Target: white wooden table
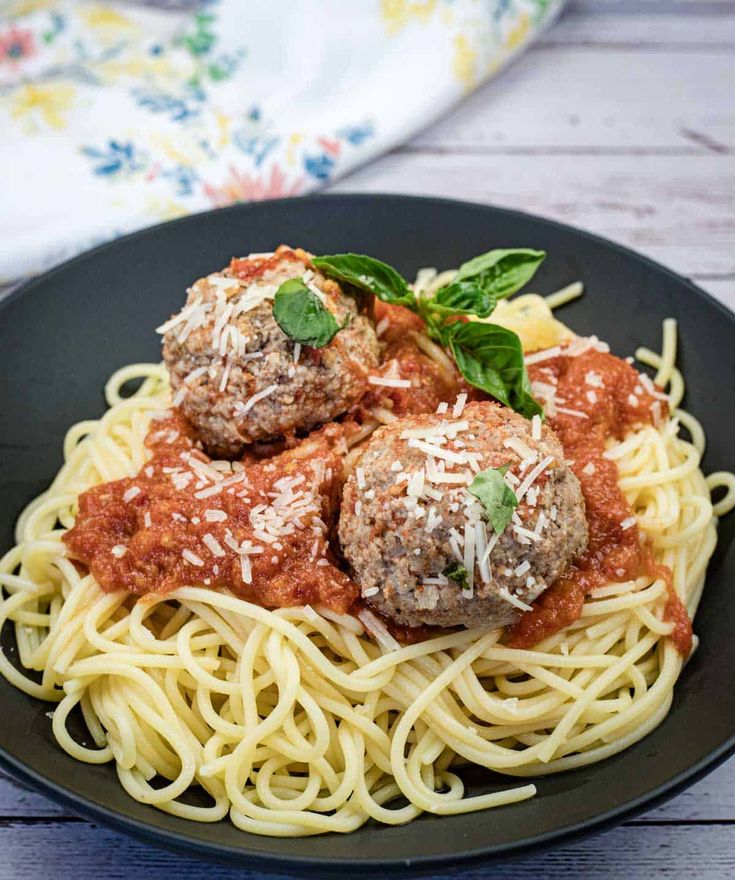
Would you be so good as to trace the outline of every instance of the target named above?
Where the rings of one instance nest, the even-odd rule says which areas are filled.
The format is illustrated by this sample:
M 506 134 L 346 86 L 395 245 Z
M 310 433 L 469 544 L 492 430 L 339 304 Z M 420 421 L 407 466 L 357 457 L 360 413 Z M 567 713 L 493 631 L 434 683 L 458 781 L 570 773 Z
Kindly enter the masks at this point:
M 735 309 L 735 2 L 731 0 L 573 0 L 565 15 L 538 45 L 439 124 L 396 151 L 334 186 L 332 191 L 379 191 L 448 196 L 518 208 L 567 222 L 623 242 L 683 273 Z M 735 762 L 734 758 L 709 777 L 659 809 L 606 834 L 524 862 L 469 870 L 460 875 L 464 880 L 536 878 L 648 878 L 653 875 L 708 880 L 735 876 Z M 0 880 L 51 876 L 56 880 L 223 877 L 255 878 L 250 872 L 215 868 L 139 844 L 70 815 L 41 797 L 0 777 Z

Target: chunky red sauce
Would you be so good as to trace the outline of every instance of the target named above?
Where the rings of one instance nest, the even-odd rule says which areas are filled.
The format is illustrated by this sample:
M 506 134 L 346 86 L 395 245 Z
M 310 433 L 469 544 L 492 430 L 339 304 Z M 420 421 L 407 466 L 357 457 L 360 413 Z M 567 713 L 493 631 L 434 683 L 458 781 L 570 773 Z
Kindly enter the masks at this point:
M 359 403 L 359 412 L 364 414 L 376 405 L 389 410 L 397 417 L 435 412 L 441 402 L 453 403 L 460 392 L 468 393 L 468 399 L 486 399 L 486 395 L 480 393 L 466 383 L 453 364 L 443 366 L 417 346 L 416 335 L 426 330 L 422 319 L 404 307 L 391 305 L 376 300 L 375 307 L 375 318 L 378 327 L 386 326 L 380 337 L 383 349 L 381 366 L 370 374 L 374 376 L 410 380 L 410 387 L 391 387 L 373 384 Z
M 245 282 L 252 282 L 270 270 L 278 269 L 286 260 L 303 264 L 310 267 L 309 255 L 304 251 L 299 249 L 294 250 L 282 244 L 273 254 L 241 258 L 232 258 L 229 268 L 230 274 Z
M 529 647 L 577 620 L 581 614 L 585 596 L 604 583 L 625 581 L 642 575 L 665 576 L 669 585 L 669 597 L 664 618 L 676 622 L 672 637 L 680 653 L 687 655 L 691 649 L 691 623 L 682 604 L 671 585 L 671 574 L 665 566 L 656 565 L 648 548 L 643 543 L 631 509 L 619 486 L 617 465 L 603 456 L 608 438 L 622 439 L 632 426 L 659 422 L 667 415 L 667 406 L 659 389 L 643 386 L 638 372 L 628 363 L 608 353 L 593 349 L 574 357 L 561 355 L 530 365 L 529 374 L 546 408 L 549 426 L 557 433 L 584 494 L 589 532 L 588 550 L 534 603 L 533 611 L 527 613 L 509 630 L 509 643 L 518 647 Z
M 343 428 L 334 424 L 314 433 L 298 446 L 264 461 L 251 460 L 219 480 L 208 470 L 211 460 L 197 449 L 184 419 L 175 415 L 153 423 L 146 442 L 153 455 L 137 476 L 95 486 L 80 496 L 77 523 L 63 538 L 74 558 L 86 564 L 104 590 L 125 590 L 139 594 L 195 584 L 225 589 L 267 608 L 320 603 L 340 613 L 346 611 L 358 597 L 358 589 L 333 562 L 326 533 L 338 505 L 344 449 Z

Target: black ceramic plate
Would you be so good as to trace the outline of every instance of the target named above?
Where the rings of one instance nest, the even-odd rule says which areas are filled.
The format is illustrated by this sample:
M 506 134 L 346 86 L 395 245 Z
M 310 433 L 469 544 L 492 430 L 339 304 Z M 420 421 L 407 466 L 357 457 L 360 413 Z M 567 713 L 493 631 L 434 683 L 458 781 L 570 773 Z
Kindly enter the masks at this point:
M 492 247 L 529 246 L 546 250 L 549 255 L 532 286 L 547 293 L 578 278 L 585 280 L 586 296 L 564 309 L 562 318 L 580 333 L 600 335 L 620 355 L 632 354 L 638 345 L 660 346 L 662 318 L 676 316 L 680 327 L 680 363 L 687 380 L 687 406 L 705 425 L 710 443 L 703 467 L 708 471 L 731 467 L 735 417 L 735 316 L 684 279 L 617 245 L 542 219 L 489 207 L 433 199 L 348 195 L 259 203 L 198 215 L 143 231 L 92 251 L 31 282 L 0 304 L 0 552 L 11 546 L 13 525 L 23 505 L 45 488 L 61 464 L 61 446 L 66 429 L 74 422 L 103 413 L 102 384 L 115 369 L 130 362 L 159 359 L 159 341 L 153 328 L 180 306 L 188 282 L 226 263 L 233 254 L 270 250 L 282 241 L 323 253 L 349 250 L 376 255 L 412 276 L 420 266 L 451 267 Z M 720 539 L 695 627 L 701 639 L 699 650 L 683 672 L 670 714 L 656 731 L 628 750 L 598 765 L 539 779 L 537 798 L 486 812 L 446 818 L 424 816 L 408 826 L 382 827 L 370 824 L 353 834 L 279 840 L 242 833 L 225 821 L 212 825 L 189 823 L 128 799 L 110 766 L 79 765 L 55 745 L 46 713 L 49 708 L 0 681 L 0 757 L 10 770 L 68 808 L 144 839 L 190 853 L 234 861 L 240 864 L 324 875 L 333 871 L 400 868 L 427 871 L 468 859 L 483 859 L 514 854 L 607 826 L 678 791 L 716 765 L 735 748 L 735 706 L 731 675 L 735 664 L 735 607 L 730 586 L 735 578 L 734 516 L 720 525 Z M 508 780 L 477 769 L 466 776 L 472 792 L 507 787 Z M 7 626 L 2 644 L 11 644 Z

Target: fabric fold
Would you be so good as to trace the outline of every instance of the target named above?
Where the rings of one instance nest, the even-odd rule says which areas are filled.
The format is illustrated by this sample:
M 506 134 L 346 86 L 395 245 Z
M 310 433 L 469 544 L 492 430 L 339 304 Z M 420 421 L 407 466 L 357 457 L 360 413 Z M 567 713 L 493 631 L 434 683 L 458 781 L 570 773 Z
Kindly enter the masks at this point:
M 97 3 L 68 0 L 8 0 L 0 10 L 0 284 L 30 275 L 97 243 L 163 220 L 239 201 L 288 196 L 313 191 L 414 135 L 496 71 L 532 40 L 559 9 L 563 0 L 319 0 L 219 0 L 207 2 Z

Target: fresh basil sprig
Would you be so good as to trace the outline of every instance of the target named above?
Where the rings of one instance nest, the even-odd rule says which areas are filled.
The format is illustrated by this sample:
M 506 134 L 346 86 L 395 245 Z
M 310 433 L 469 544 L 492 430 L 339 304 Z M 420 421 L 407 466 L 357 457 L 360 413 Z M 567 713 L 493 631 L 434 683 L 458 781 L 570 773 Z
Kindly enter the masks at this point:
M 321 301 L 304 283 L 301 279 L 291 279 L 281 285 L 274 296 L 273 309 L 274 319 L 283 332 L 296 342 L 314 348 L 321 348 L 329 344 L 342 327 Z
M 322 273 L 359 289 L 371 292 L 383 302 L 406 307 L 424 319 L 430 337 L 451 351 L 459 370 L 467 381 L 528 418 L 544 412 L 533 397 L 519 338 L 514 332 L 498 325 L 452 320 L 456 318 L 472 316 L 485 319 L 491 315 L 500 299 L 510 296 L 529 281 L 545 256 L 545 252 L 528 249 L 495 249 L 464 263 L 451 283 L 442 287 L 430 297 L 416 297 L 405 279 L 392 267 L 372 257 L 347 253 L 312 258 L 312 262 Z
M 437 291 L 433 297 L 426 302 L 426 307 L 436 314 L 449 317 L 460 315 L 473 315 L 479 318 L 486 318 L 493 312 L 497 304 L 497 299 L 474 281 L 455 281 Z
M 401 305 L 415 310 L 415 297 L 407 282 L 395 269 L 379 260 L 368 256 L 348 253 L 312 258 L 312 264 L 324 274 L 376 295 L 380 300 L 393 305 Z
M 471 279 L 497 300 L 505 298 L 516 292 L 530 280 L 545 257 L 545 252 L 529 249 L 494 249 L 461 265 L 454 280 L 455 283 Z
M 467 490 L 481 501 L 495 533 L 500 535 L 510 522 L 514 511 L 519 506 L 519 501 L 513 490 L 505 483 L 504 476 L 508 469 L 507 464 L 497 468 L 490 468 L 477 474 Z
M 454 562 L 447 566 L 442 572 L 443 575 L 459 585 L 462 590 L 470 591 L 471 587 L 469 583 L 468 573 L 465 567 L 461 563 Z
M 485 391 L 499 401 L 528 418 L 543 414 L 542 408 L 534 398 L 526 369 L 522 346 L 519 337 L 513 331 L 498 325 L 473 322 L 454 322 L 444 326 L 441 330 L 442 341 L 450 350 L 460 372 L 470 384 Z

